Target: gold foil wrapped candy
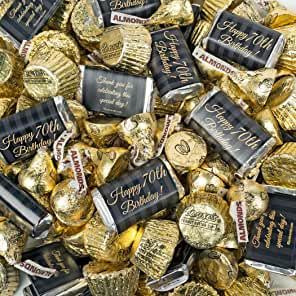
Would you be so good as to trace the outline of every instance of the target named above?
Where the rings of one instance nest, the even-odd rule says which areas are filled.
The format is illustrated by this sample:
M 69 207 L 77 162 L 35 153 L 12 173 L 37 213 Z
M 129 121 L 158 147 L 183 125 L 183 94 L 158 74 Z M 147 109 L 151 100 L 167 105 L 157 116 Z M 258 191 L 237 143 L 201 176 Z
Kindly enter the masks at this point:
M 190 41 L 195 47 L 201 45 L 202 41 L 208 34 L 210 30 L 212 25 L 210 21 L 207 21 L 203 19 L 200 19 L 197 23 L 191 35 L 191 39 Z
M 83 195 L 78 193 L 78 186 L 76 182 L 72 179 L 67 179 L 57 184 L 52 192 L 50 199 L 50 205 L 56 216 L 63 224 L 70 226 L 78 227 L 86 224 L 91 217 L 94 211 L 94 206 L 90 194 Z
M 67 250 L 75 256 L 79 257 L 83 257 L 88 256 L 88 253 L 85 247 L 84 242 L 84 237 L 85 227 L 79 228 L 75 228 L 71 227 L 73 228 L 68 228 L 63 232 L 62 241 Z
M 148 276 L 154 278 L 152 279 L 157 279 L 164 275 L 171 262 L 173 258 L 174 251 L 176 247 L 179 240 L 179 231 L 176 223 L 172 221 L 166 220 L 149 220 L 145 226 L 145 229 L 141 238 L 135 241 L 133 246 L 134 254 L 130 260 L 142 271 Z
M 4 217 L 0 217 L 0 256 L 3 256 L 7 262 L 11 265 L 21 262 L 21 255 L 24 249 L 25 243 L 26 243 L 27 235 L 10 222 Z
M 263 22 L 264 18 L 264 14 L 259 8 L 255 1 L 251 0 L 252 1 L 245 0 L 234 9 L 232 10 L 232 14 L 233 13 L 240 16 L 250 20 L 254 22 L 260 23 Z
M 88 112 L 86 108 L 81 104 L 78 101 L 74 100 L 67 100 L 67 105 L 68 103 L 69 108 L 77 121 L 82 120 L 88 118 Z
M 36 100 L 31 98 L 26 94 L 22 94 L 17 100 L 16 111 L 16 113 L 19 112 L 23 111 L 32 107 L 40 103 Z
M 15 291 L 16 291 L 19 285 L 20 278 L 18 270 L 12 266 L 8 265 L 6 261 L 5 260 L 1 258 L 0 261 L 0 296 L 11 296 L 15 295 Z
M 101 41 L 99 47 L 100 56 L 102 60 L 107 66 L 135 74 L 139 74 L 144 71 L 150 59 L 152 50 L 151 46 L 152 42 L 151 36 L 148 30 L 143 26 L 118 25 L 120 26 L 114 26 L 107 28 L 101 36 Z
M 216 290 L 206 283 L 204 282 L 190 282 L 173 289 L 175 290 L 168 295 L 171 296 L 218 296 L 218 294 Z
M 83 267 L 83 274 L 86 279 L 92 295 L 101 296 L 134 296 L 137 289 L 139 277 L 139 270 L 135 266 L 131 266 L 120 264 L 113 264 L 101 262 L 92 262 Z
M 212 193 L 200 192 L 196 193 L 193 193 L 183 198 L 179 204 L 177 210 L 177 215 L 179 222 L 179 227 L 185 241 L 192 246 L 198 249 L 205 249 L 215 247 L 227 234 L 233 221 L 229 214 L 229 208 L 227 202 L 217 195 Z
M 296 14 L 292 12 L 281 6 L 282 7 L 277 7 L 270 11 L 268 15 L 265 17 L 264 24 L 268 27 L 273 28 L 277 28 L 292 24 L 296 22 Z
M 207 282 L 216 289 L 221 290 L 229 289 L 237 278 L 238 274 L 238 264 L 236 259 L 234 255 L 229 251 L 225 249 L 221 248 L 214 248 L 209 250 L 205 250 L 200 253 L 197 263 L 198 265 L 200 276 Z
M 268 206 L 269 202 L 269 197 L 266 190 L 264 186 L 252 180 L 247 180 L 242 180 L 237 184 L 231 186 L 227 193 L 227 198 L 229 202 L 236 201 L 246 201 L 246 221 L 253 221 L 259 218 L 266 210 Z
M 137 293 L 136 291 L 136 296 L 159 296 L 160 294 L 160 293 L 154 290 L 148 286 L 147 285 L 148 278 L 146 274 L 142 273 L 140 273 L 140 275 L 139 279 Z
M 0 118 L 3 118 L 11 114 L 14 108 L 16 103 L 16 99 L 12 97 L 10 98 L 0 98 Z M 1 89 L 1 84 L 0 87 Z
M 276 150 L 263 162 L 262 169 L 262 174 L 265 182 L 270 185 L 287 187 L 292 188 L 296 188 L 296 177 L 295 173 L 296 167 L 296 142 L 287 142 Z
M 201 165 L 205 159 L 207 154 L 207 146 L 204 140 L 199 136 L 193 132 L 183 131 L 175 133 L 168 138 L 165 145 L 165 152 L 167 159 L 174 168 L 181 174 L 197 169 Z
M 216 15 L 218 10 L 224 10 L 230 7 L 230 5 L 235 1 L 231 0 L 218 0 L 220 1 L 214 0 L 205 0 L 203 4 L 202 11 L 202 15 L 204 19 L 210 22 L 212 22 Z

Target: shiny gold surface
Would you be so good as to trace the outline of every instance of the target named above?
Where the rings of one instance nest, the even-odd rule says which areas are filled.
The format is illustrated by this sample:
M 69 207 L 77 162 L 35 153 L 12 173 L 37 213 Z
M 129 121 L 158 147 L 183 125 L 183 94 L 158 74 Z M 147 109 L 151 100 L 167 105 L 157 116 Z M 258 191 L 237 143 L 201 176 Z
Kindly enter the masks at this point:
M 282 7 L 277 7 L 271 10 L 269 14 L 265 17 L 264 22 L 264 24 L 268 27 L 273 28 L 277 28 L 282 27 L 287 25 L 292 24 L 296 22 L 296 14 L 281 6 Z
M 3 118 L 13 113 L 16 102 L 16 99 L 11 97 L 12 98 L 0 98 L 0 118 Z M 0 86 L 1 88 L 1 84 Z
M 187 283 L 176 288 L 175 288 L 173 292 L 169 293 L 169 296 L 218 296 L 218 294 L 215 289 L 211 287 L 211 286 L 204 282 L 189 282 Z
M 0 261 L 0 296 L 11 296 L 15 295 L 15 291 L 16 291 L 19 285 L 20 280 L 19 271 L 15 268 L 14 267 L 7 264 L 4 259 L 1 258 Z

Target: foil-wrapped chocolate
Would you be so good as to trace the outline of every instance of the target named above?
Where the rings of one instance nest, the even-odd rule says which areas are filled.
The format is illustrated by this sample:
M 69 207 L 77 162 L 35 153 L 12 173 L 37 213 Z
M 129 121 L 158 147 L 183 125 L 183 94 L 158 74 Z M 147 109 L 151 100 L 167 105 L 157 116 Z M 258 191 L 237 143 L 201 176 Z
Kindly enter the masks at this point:
M 74 227 L 70 228 L 71 227 L 64 229 L 62 236 L 62 241 L 64 246 L 67 250 L 68 252 L 77 257 L 84 257 L 88 256 L 88 253 L 85 247 L 84 236 L 85 231 L 85 227 L 78 228 Z
M 209 22 L 212 22 L 214 19 L 218 10 L 224 10 L 229 8 L 235 1 L 231 0 L 223 0 L 219 1 L 213 0 L 205 0 L 203 4 L 202 11 L 202 18 L 203 18 Z
M 266 20 L 264 18 L 266 13 L 265 12 L 262 8 L 261 10 L 260 7 L 256 2 L 257 1 L 249 0 L 245 0 L 232 10 L 232 14 L 233 13 L 242 17 L 250 20 L 253 22 L 260 23 L 264 23 L 262 22 Z M 269 25 L 265 23 L 266 26 L 271 27 Z
M 270 11 L 266 17 L 265 16 L 264 23 L 265 25 L 271 28 L 278 28 L 292 24 L 296 22 L 296 15 L 294 12 L 287 9 L 285 7 L 279 6 L 280 7 L 276 7 Z
M 14 108 L 16 103 L 16 99 L 11 97 L 12 98 L 0 98 L 0 118 L 2 118 L 6 117 L 11 114 Z
M 14 267 L 9 265 L 4 259 L 0 259 L 0 286 L 1 290 L 0 295 L 3 296 L 11 296 L 15 295 L 15 293 L 19 285 L 20 279 L 19 271 Z
M 211 28 L 211 22 L 209 22 L 203 19 L 200 19 L 197 23 L 191 35 L 190 44 L 191 42 L 191 47 L 197 47 L 201 45 L 203 40 L 208 34 Z
M 218 296 L 218 294 L 216 290 L 206 283 L 204 282 L 192 282 L 194 281 L 187 283 L 175 289 L 173 289 L 175 290 L 168 295 L 171 296 L 182 296 L 201 295 L 214 296 Z
M 184 194 L 184 189 L 173 172 L 169 164 L 162 158 L 157 158 L 144 165 L 124 174 L 118 178 L 95 189 L 92 192 L 93 199 L 97 209 L 104 223 L 110 230 L 120 233 L 132 225 L 143 219 L 149 218 L 154 214 L 165 208 L 174 207 L 179 200 Z
M 17 99 L 16 112 L 17 113 L 33 107 L 39 104 L 39 101 L 31 98 L 26 94 L 21 94 L 21 96 Z

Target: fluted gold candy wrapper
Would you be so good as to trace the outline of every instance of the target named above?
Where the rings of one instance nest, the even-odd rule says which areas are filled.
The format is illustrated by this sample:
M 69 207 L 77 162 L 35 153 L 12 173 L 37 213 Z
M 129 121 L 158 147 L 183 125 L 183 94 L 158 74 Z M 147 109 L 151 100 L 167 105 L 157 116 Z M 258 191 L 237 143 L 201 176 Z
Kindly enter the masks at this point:
M 30 108 L 33 107 L 39 103 L 40 102 L 36 100 L 31 98 L 25 94 L 22 94 L 17 100 L 16 108 L 16 112 L 20 112 Z
M 160 294 L 160 293 L 154 290 L 148 286 L 147 285 L 148 278 L 146 274 L 142 273 L 140 273 L 139 281 L 138 283 L 138 287 L 137 291 L 135 295 L 138 296 L 159 296 Z
M 101 296 L 134 296 L 137 289 L 139 277 L 139 270 L 134 266 L 122 265 L 115 265 L 107 263 L 99 262 L 92 262 L 83 267 L 83 273 L 88 283 L 92 295 Z
M 295 189 L 296 187 L 296 177 L 295 173 L 296 167 L 296 142 L 287 142 L 276 150 L 263 162 L 262 169 L 262 174 L 265 182 L 270 185 L 287 187 Z
M 0 98 L 0 118 L 3 118 L 11 114 L 12 113 L 16 103 L 16 99 L 12 97 L 10 98 Z M 0 87 L 1 89 L 1 84 Z
M 283 144 L 282 136 L 280 130 L 278 123 L 269 107 L 267 107 L 258 113 L 257 113 L 255 118 L 257 122 L 263 126 L 276 140 L 276 145 L 278 146 Z
M 152 39 L 148 30 L 143 26 L 118 25 L 107 28 L 101 36 L 101 40 L 99 48 L 100 57 L 107 66 L 115 68 L 119 70 L 135 74 L 139 74 L 144 71 L 150 59 L 152 50 L 151 43 L 152 45 Z
M 81 45 L 87 49 L 91 51 L 99 47 L 100 37 L 104 29 L 104 23 L 102 15 L 96 15 L 100 12 L 100 8 L 98 2 L 94 0 L 82 0 L 77 3 L 72 12 L 71 19 L 71 24 L 74 31 Z M 95 7 L 96 11 L 92 8 Z
M 229 214 L 229 208 L 227 202 L 217 195 L 212 193 L 199 192 L 197 193 L 193 193 L 183 198 L 177 208 L 177 215 L 179 222 L 179 227 L 185 241 L 192 246 L 198 249 L 205 249 L 215 247 L 228 233 L 233 221 Z
M 15 268 L 12 266 L 8 265 L 6 261 L 5 260 L 1 258 L 0 261 L 0 296 L 11 296 L 15 295 L 15 291 L 16 291 L 19 285 L 20 280 L 19 271 Z
M 29 63 L 24 72 L 24 84 L 29 94 L 36 99 L 40 99 L 48 97 L 61 95 L 68 99 L 73 97 L 79 87 L 80 79 L 78 66 L 61 52 L 51 49 L 45 48 L 39 50 L 38 54 L 34 55 L 34 59 Z
M 214 19 L 218 10 L 224 10 L 230 7 L 231 5 L 234 1 L 232 0 L 222 0 L 216 1 L 218 0 L 205 0 L 205 1 L 203 4 L 202 10 L 202 14 L 203 18 L 209 22 L 212 22 Z
M 21 255 L 24 249 L 25 243 L 26 243 L 27 235 L 4 217 L 0 217 L 0 256 L 4 257 L 7 262 L 11 265 L 21 262 Z
M 265 188 L 263 185 L 251 180 L 245 179 L 247 180 L 242 180 L 237 184 L 231 186 L 227 193 L 227 198 L 229 202 L 236 201 L 246 201 L 246 221 L 253 221 L 259 218 L 266 210 L 268 206 L 269 202 L 269 197 Z
M 190 282 L 175 288 L 173 292 L 169 293 L 169 296 L 198 296 L 196 295 L 205 296 L 218 296 L 218 294 L 216 290 L 206 283 L 204 282 Z
M 296 22 L 296 14 L 291 11 L 290 11 L 284 7 L 277 7 L 272 10 L 271 10 L 269 14 L 265 17 L 264 22 L 265 25 L 271 28 L 277 28 L 282 27 L 287 25 L 292 24 Z
M 85 227 L 81 227 L 83 228 L 69 228 L 65 230 L 62 237 L 62 241 L 67 250 L 75 256 L 80 257 L 84 257 L 88 256 L 88 252 L 85 248 L 84 241 L 84 235 Z
M 172 166 L 181 174 L 183 174 L 196 169 L 202 164 L 206 157 L 207 153 L 207 146 L 204 140 L 199 136 L 193 132 L 185 131 L 181 131 L 171 135 L 167 140 L 165 146 L 165 152 L 167 159 Z
M 221 248 L 214 248 L 209 250 L 205 250 L 200 253 L 197 264 L 198 264 L 200 275 L 203 279 L 216 289 L 221 290 L 229 289 L 237 278 L 238 274 L 238 264 L 236 259 L 234 255 L 229 251 L 225 249 Z
M 159 96 L 156 96 L 155 99 L 154 106 L 154 110 L 155 114 L 160 116 L 171 115 L 175 114 L 181 106 L 182 102 L 173 102 L 169 104 L 164 104 Z
M 131 260 L 136 266 L 148 276 L 154 279 L 157 279 L 164 275 L 171 262 L 173 258 L 174 251 L 177 245 L 179 238 L 179 231 L 176 223 L 172 221 L 166 220 L 149 220 L 145 226 L 145 229 L 139 243 Z
M 210 21 L 207 21 L 203 19 L 200 19 L 197 23 L 191 35 L 191 39 L 190 41 L 194 46 L 198 46 L 201 45 L 202 41 L 208 34 L 210 30 L 212 25 Z
M 71 226 L 78 227 L 83 225 L 87 223 L 92 216 L 94 211 L 94 206 L 90 194 L 84 195 L 79 194 L 76 181 L 72 179 L 67 179 L 57 184 L 52 192 L 50 199 L 50 205 L 56 216 L 60 221 L 66 225 Z

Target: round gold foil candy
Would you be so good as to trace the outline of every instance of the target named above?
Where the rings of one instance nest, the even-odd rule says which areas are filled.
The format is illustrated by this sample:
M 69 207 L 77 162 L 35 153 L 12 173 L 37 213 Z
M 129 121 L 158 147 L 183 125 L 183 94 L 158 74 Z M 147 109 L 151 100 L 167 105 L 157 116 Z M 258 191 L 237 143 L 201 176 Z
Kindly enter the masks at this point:
M 247 296 L 265 296 L 272 295 L 269 293 L 269 289 L 266 288 L 261 282 L 261 281 L 255 278 L 247 277 L 248 276 L 243 276 L 238 278 L 230 288 L 225 291 L 224 290 L 224 295 L 227 296 L 236 296 L 240 295 Z
M 34 195 L 42 196 L 51 192 L 55 188 L 58 177 L 57 172 L 50 155 L 46 149 L 39 149 L 30 164 L 26 169 L 22 170 L 18 176 L 18 179 L 20 186 L 30 193 Z
M 94 206 L 90 194 L 85 195 L 85 196 L 78 193 L 77 185 L 75 181 L 71 179 L 67 179 L 57 184 L 52 192 L 50 199 L 50 205 L 56 216 L 63 224 L 70 226 L 78 227 L 86 224 L 88 220 L 92 217 L 94 210 Z
M 46 31 L 42 32 L 35 36 L 23 47 L 23 51 L 21 54 L 25 59 L 26 61 L 31 62 L 36 54 L 38 55 L 39 51 L 45 48 L 48 50 L 54 50 L 62 52 L 63 54 L 77 64 L 79 64 L 80 60 L 80 54 L 78 45 L 73 37 L 62 32 L 53 30 L 49 30 L 51 31 Z
M 33 60 L 29 63 L 24 72 L 24 84 L 30 96 L 36 99 L 41 99 L 47 97 L 61 95 L 68 99 L 73 97 L 79 87 L 80 79 L 78 66 L 68 58 L 61 52 L 54 50 L 45 48 L 41 50 L 35 55 Z
M 218 294 L 216 290 L 206 283 L 204 282 L 190 282 L 175 288 L 173 292 L 169 293 L 169 296 L 218 296 Z
M 177 210 L 177 216 L 179 219 L 179 227 L 185 241 L 192 246 L 198 249 L 205 249 L 215 247 L 228 233 L 233 221 L 229 214 L 229 208 L 227 202 L 217 195 L 212 193 L 201 192 L 197 193 L 194 193 L 185 197 L 179 204 Z
M 260 280 L 266 288 L 270 288 L 271 283 L 271 279 L 270 274 L 268 271 L 257 269 L 246 264 L 246 263 L 243 262 L 239 264 L 239 270 L 243 275 L 256 279 Z
M 278 123 L 269 107 L 267 107 L 263 109 L 263 110 L 258 113 L 257 113 L 255 118 L 258 123 L 262 126 L 274 137 L 276 141 L 276 145 L 282 145 L 283 143 L 282 137 Z
M 104 29 L 104 23 L 99 4 L 96 0 L 80 0 L 75 6 L 71 16 L 71 21 L 72 27 L 81 45 L 90 51 L 92 51 L 97 48 L 98 48 L 100 40 L 100 36 Z
M 9 265 L 5 260 L 1 258 L 0 261 L 0 296 L 11 296 L 15 295 L 15 291 L 16 291 L 19 285 L 20 280 L 19 271 L 15 268 L 14 267 Z
M 196 169 L 202 164 L 206 157 L 207 153 L 207 146 L 204 140 L 199 136 L 193 132 L 183 131 L 175 133 L 168 138 L 165 145 L 165 151 L 166 157 L 170 164 L 181 174 L 183 174 Z
M 75 256 L 79 257 L 83 257 L 88 256 L 88 253 L 85 247 L 84 242 L 84 236 L 85 226 L 81 228 L 67 228 L 64 232 L 62 238 L 63 245 L 64 245 L 67 250 Z
M 107 28 L 101 36 L 101 40 L 99 48 L 100 57 L 105 64 L 110 67 L 116 68 L 120 70 L 135 74 L 139 74 L 144 71 L 150 59 L 152 50 L 151 46 L 152 42 L 152 39 L 149 31 L 143 26 L 118 25 Z
M 113 264 L 101 262 L 92 262 L 83 267 L 83 274 L 86 279 L 92 295 L 101 296 L 134 296 L 137 289 L 139 277 L 139 270 L 134 266 L 129 266 L 121 264 Z
M 210 30 L 212 25 L 211 22 L 207 21 L 203 19 L 200 19 L 197 23 L 191 35 L 191 41 L 190 39 L 191 44 L 195 46 L 195 47 L 201 45 L 202 41 L 208 34 Z
M 111 146 L 114 141 L 118 135 L 118 126 L 121 121 L 120 119 L 103 117 L 96 117 L 85 120 L 84 121 L 84 127 L 89 137 L 90 137 L 97 147 L 106 147 Z
M 38 104 L 39 104 L 39 101 L 36 100 L 31 98 L 25 94 L 22 94 L 17 100 L 16 109 L 16 113 L 19 112 L 20 112 L 33 107 Z
M 16 99 L 11 97 L 12 98 L 0 98 L 0 118 L 3 118 L 13 113 L 14 108 L 16 103 Z M 0 86 L 1 88 L 1 84 Z
M 172 221 L 166 220 L 156 220 L 152 219 L 145 224 L 145 229 L 137 248 L 134 254 L 131 259 L 132 264 L 133 263 L 142 271 L 148 276 L 154 279 L 157 279 L 164 275 L 171 262 L 173 258 L 174 251 L 178 243 L 179 239 L 179 231 L 176 223 Z
M 264 161 L 261 169 L 263 177 L 266 183 L 272 185 L 276 186 L 280 186 L 292 188 L 296 189 L 296 176 L 295 172 L 296 168 L 296 142 L 287 142 L 276 150 Z
M 269 197 L 266 190 L 264 186 L 252 180 L 245 179 L 247 180 L 242 180 L 237 184 L 231 186 L 227 193 L 227 198 L 229 202 L 236 201 L 246 201 L 246 221 L 253 221 L 259 218 L 266 210 L 268 206 L 269 202 Z
M 296 22 L 296 14 L 289 10 L 284 7 L 280 6 L 282 7 L 277 7 L 270 11 L 268 15 L 265 17 L 264 21 L 264 25 L 271 28 L 277 28 L 285 26 L 292 24 Z
M 209 250 L 205 250 L 200 253 L 199 258 L 197 263 L 199 268 L 200 275 L 205 281 L 218 290 L 224 290 L 230 288 L 231 286 L 237 278 L 238 274 L 238 264 L 236 259 L 234 255 L 229 251 L 225 249 L 221 248 L 214 248 Z
M 20 262 L 23 250 L 27 239 L 27 235 L 13 224 L 8 221 L 5 217 L 0 217 L 0 256 L 4 257 L 7 262 L 11 265 L 13 265 Z
M 233 222 L 231 229 L 226 235 L 217 245 L 217 247 L 219 247 L 229 249 L 236 249 L 236 251 L 239 247 L 239 244 L 237 239 L 236 228 L 235 230 L 235 225 Z
M 189 189 L 191 193 L 194 193 L 202 191 L 206 192 L 217 193 L 221 191 L 221 188 L 225 188 L 225 185 L 223 181 L 212 173 L 203 169 L 199 168 L 195 170 L 190 172 L 189 172 L 187 176 L 187 180 L 189 185 Z

